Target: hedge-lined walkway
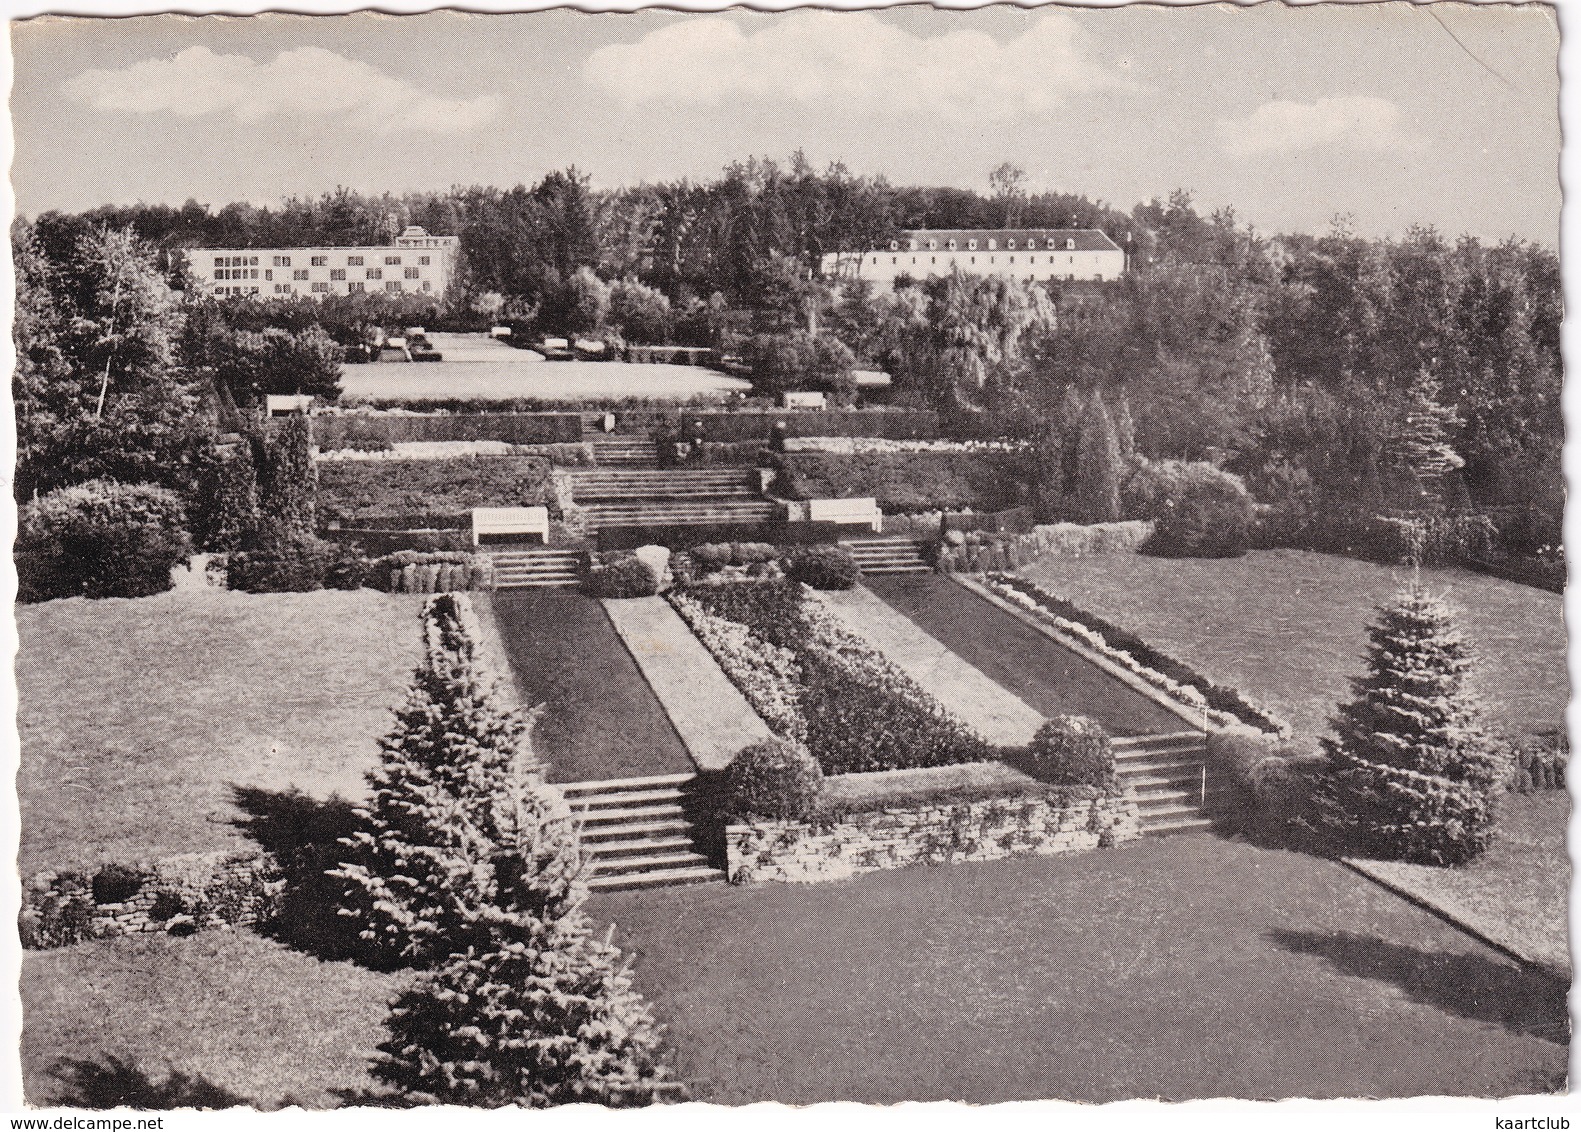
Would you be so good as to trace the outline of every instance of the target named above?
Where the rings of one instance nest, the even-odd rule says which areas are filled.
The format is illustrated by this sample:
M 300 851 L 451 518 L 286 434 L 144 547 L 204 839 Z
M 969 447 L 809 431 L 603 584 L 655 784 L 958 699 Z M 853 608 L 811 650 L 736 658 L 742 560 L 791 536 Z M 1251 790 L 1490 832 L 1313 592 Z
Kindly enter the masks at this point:
M 1565 988 L 1523 970 L 1477 941 L 1331 861 L 1209 837 L 1152 840 L 1081 855 L 886 871 L 822 885 L 719 886 L 599 895 L 590 910 L 617 925 L 617 941 L 633 955 L 637 988 L 652 1000 L 697 1100 L 728 1104 L 961 1100 L 977 1104 L 1049 1097 L 1096 1102 L 1136 1098 L 1508 1095 L 1561 1087 L 1567 1064 Z
M 546 590 L 535 592 L 502 592 L 494 595 L 493 606 L 501 638 L 524 704 L 546 706 L 534 736 L 539 754 L 548 764 L 550 781 L 573 782 L 692 772 L 695 768 L 679 735 L 597 600 L 574 592 Z
M 605 600 L 603 604 L 610 621 L 629 649 L 697 766 L 704 770 L 723 770 L 745 746 L 772 738 L 772 732 L 668 602 L 660 597 Z
M 921 575 L 865 578 L 863 583 L 889 606 L 949 650 L 1045 717 L 1075 713 L 1097 719 L 1115 736 L 1176 733 L 1188 726 L 1181 718 L 1064 647 L 947 578 Z

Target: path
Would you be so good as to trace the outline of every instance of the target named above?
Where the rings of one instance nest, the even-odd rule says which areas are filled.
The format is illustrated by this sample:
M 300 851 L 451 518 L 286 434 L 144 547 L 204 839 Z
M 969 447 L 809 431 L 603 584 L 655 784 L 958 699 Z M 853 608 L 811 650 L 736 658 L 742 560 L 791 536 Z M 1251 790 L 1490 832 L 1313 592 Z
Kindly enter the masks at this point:
M 1041 713 L 965 660 L 864 586 L 819 594 L 822 600 L 853 630 L 863 636 L 952 713 L 994 745 L 1023 746 L 1029 742 L 1044 719 Z
M 635 659 L 698 767 L 704 770 L 723 769 L 745 745 L 772 738 L 772 733 L 667 601 L 658 597 L 608 600 L 603 603 L 610 621 Z
M 1192 726 L 1177 715 L 1021 621 L 945 577 L 928 575 L 866 578 L 863 582 L 872 592 L 938 642 L 1045 716 L 1079 714 L 1094 718 L 1115 736 L 1176 733 Z
M 545 705 L 545 713 L 534 734 L 538 751 L 548 765 L 551 782 L 596 781 L 692 772 L 695 768 L 679 735 L 598 601 L 575 592 L 544 590 L 495 593 L 493 600 L 496 623 L 524 702 Z

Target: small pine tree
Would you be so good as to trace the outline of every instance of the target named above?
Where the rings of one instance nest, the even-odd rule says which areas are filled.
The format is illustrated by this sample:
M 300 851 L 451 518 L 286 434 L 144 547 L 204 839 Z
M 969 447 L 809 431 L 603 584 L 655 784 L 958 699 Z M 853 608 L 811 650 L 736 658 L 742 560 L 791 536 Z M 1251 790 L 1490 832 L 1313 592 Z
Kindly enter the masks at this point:
M 1397 435 L 1394 455 L 1398 463 L 1412 472 L 1419 480 L 1433 481 L 1465 465 L 1464 461 L 1454 450 L 1449 441 L 1450 433 L 1462 423 L 1455 408 L 1440 401 L 1440 383 L 1424 366 L 1412 382 L 1407 393 L 1404 418 Z
M 450 896 L 460 870 L 480 868 L 495 840 L 488 824 L 494 797 L 508 778 L 528 733 L 529 720 L 498 697 L 495 678 L 486 672 L 476 656 L 477 636 L 470 605 L 463 595 L 438 594 L 424 606 L 425 654 L 391 732 L 381 742 L 381 764 L 368 774 L 372 799 L 357 810 L 366 827 L 344 841 L 351 859 L 332 874 L 350 882 L 341 913 L 358 921 L 370 964 L 383 967 L 428 966 L 447 954 L 462 915 Z
M 539 1107 L 583 1101 L 621 1107 L 654 1102 L 669 1076 L 662 1062 L 661 1030 L 632 984 L 629 970 L 608 937 L 597 939 L 581 906 L 587 894 L 575 831 L 560 791 L 546 784 L 530 754 L 521 759 L 491 823 L 499 839 L 482 869 L 458 858 L 449 895 L 460 911 L 448 959 L 393 1003 L 374 1076 L 413 1100 L 480 1107 Z
M 1114 522 L 1120 518 L 1120 487 L 1123 470 L 1123 462 L 1113 422 L 1100 394 L 1095 389 L 1085 408 L 1077 445 L 1074 493 L 1077 515 L 1080 521 L 1088 523 Z
M 1333 724 L 1337 737 L 1323 741 L 1331 762 L 1318 795 L 1325 821 L 1344 836 L 1359 853 L 1437 864 L 1457 864 L 1477 856 L 1492 838 L 1492 793 L 1500 770 L 1480 723 L 1480 704 L 1465 684 L 1474 664 L 1471 648 L 1457 629 L 1448 605 L 1413 581 L 1370 629 L 1368 673 L 1352 682 L 1357 698 L 1340 708 Z

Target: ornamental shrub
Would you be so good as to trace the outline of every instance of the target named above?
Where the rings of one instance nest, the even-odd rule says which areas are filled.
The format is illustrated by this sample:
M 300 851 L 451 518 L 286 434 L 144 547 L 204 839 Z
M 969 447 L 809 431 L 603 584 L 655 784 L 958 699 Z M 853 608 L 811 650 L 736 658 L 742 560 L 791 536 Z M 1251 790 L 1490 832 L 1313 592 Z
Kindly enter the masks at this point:
M 178 497 L 164 488 L 148 484 L 123 484 L 109 480 L 92 480 L 85 483 L 52 491 L 24 505 L 20 512 L 15 552 L 21 602 L 33 602 L 62 597 L 143 597 L 170 590 L 172 568 L 186 559 L 192 546 L 184 526 L 186 513 Z
M 1382 609 L 1371 629 L 1367 674 L 1352 681 L 1357 698 L 1340 708 L 1333 722 L 1335 737 L 1322 741 L 1331 761 L 1318 796 L 1323 822 L 1357 853 L 1432 864 L 1459 864 L 1485 851 L 1493 836 L 1492 794 L 1504 773 L 1481 725 L 1481 705 L 1466 685 L 1475 660 L 1446 603 L 1414 582 L 1403 589 L 1394 605 Z
M 797 821 L 805 820 L 815 814 L 821 794 L 823 773 L 817 761 L 801 746 L 778 739 L 770 739 L 745 747 L 727 767 L 726 780 L 729 803 L 734 813 Z
M 1249 548 L 1256 508 L 1241 478 L 1207 463 L 1166 460 L 1141 462 L 1126 482 L 1121 495 L 1125 517 L 1155 520 L 1155 533 L 1144 548 L 1145 552 L 1170 557 L 1239 557 Z
M 227 581 L 231 589 L 254 593 L 310 592 L 327 588 L 355 590 L 372 579 L 370 564 L 353 549 L 309 535 L 294 535 L 271 540 L 260 548 L 232 553 L 228 558 Z
M 659 582 L 649 567 L 633 554 L 622 553 L 589 570 L 586 583 L 588 592 L 594 597 L 618 599 L 654 596 L 659 592 Z
M 310 536 L 315 529 L 317 467 L 311 456 L 311 426 L 308 417 L 298 414 L 289 417 L 261 442 L 262 451 L 258 460 L 259 512 L 264 522 L 292 535 Z
M 829 545 L 805 547 L 795 552 L 787 559 L 785 567 L 786 575 L 790 580 L 808 585 L 821 590 L 847 590 L 856 585 L 860 578 L 860 571 L 850 550 L 844 546 Z
M 148 880 L 148 874 L 140 869 L 116 863 L 108 863 L 92 877 L 91 888 L 94 904 L 99 905 L 124 903 L 139 894 Z
M 1060 715 L 1046 721 L 1039 728 L 1027 749 L 1026 760 L 1029 772 L 1041 780 L 1058 785 L 1087 785 L 1109 790 L 1116 789 L 1115 763 L 1110 736 L 1098 722 L 1084 716 Z

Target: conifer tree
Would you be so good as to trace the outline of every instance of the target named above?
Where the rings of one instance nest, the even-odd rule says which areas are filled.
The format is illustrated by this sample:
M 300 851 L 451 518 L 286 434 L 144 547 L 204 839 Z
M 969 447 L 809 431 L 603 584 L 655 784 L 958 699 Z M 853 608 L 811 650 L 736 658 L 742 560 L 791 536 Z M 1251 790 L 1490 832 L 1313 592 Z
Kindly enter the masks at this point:
M 497 839 L 485 861 L 462 860 L 479 842 L 457 842 L 450 893 L 459 912 L 447 959 L 394 1002 L 373 1076 L 415 1100 L 482 1107 L 551 1105 L 584 1101 L 622 1107 L 655 1102 L 669 1083 L 662 1060 L 661 1031 L 637 991 L 617 947 L 595 935 L 582 906 L 587 893 L 575 830 L 560 792 L 545 783 L 530 750 L 524 750 L 488 824 Z
M 369 776 L 372 797 L 358 812 L 366 827 L 345 841 L 350 859 L 332 874 L 351 881 L 341 913 L 356 918 L 369 949 L 368 960 L 376 966 L 428 966 L 447 955 L 462 916 L 451 895 L 463 871 L 486 868 L 495 839 L 488 826 L 495 795 L 508 779 L 528 732 L 528 720 L 497 696 L 496 681 L 477 660 L 477 635 L 469 602 L 463 595 L 442 594 L 431 597 L 424 607 L 425 653 L 391 732 L 381 740 L 381 763 Z
M 1128 462 L 1132 461 L 1136 454 L 1136 434 L 1134 420 L 1130 409 L 1129 398 L 1122 392 L 1114 416 L 1114 429 L 1121 459 Z
M 1462 423 L 1454 406 L 1442 404 L 1439 382 L 1425 366 L 1420 370 L 1407 391 L 1403 420 L 1396 438 L 1394 455 L 1399 464 L 1410 470 L 1420 480 L 1433 480 L 1463 466 L 1464 461 L 1450 444 L 1450 433 Z
M 1113 421 L 1100 394 L 1095 389 L 1085 407 L 1078 438 L 1074 495 L 1078 519 L 1087 523 L 1113 522 L 1120 518 L 1120 487 L 1123 464 Z
M 1475 660 L 1446 603 L 1413 580 L 1371 628 L 1368 673 L 1352 682 L 1357 698 L 1340 708 L 1333 723 L 1336 738 L 1324 740 L 1331 762 L 1318 793 L 1324 820 L 1360 853 L 1437 864 L 1458 864 L 1485 850 L 1492 837 L 1492 792 L 1498 779 L 1498 765 L 1480 723 L 1480 704 L 1465 684 Z

